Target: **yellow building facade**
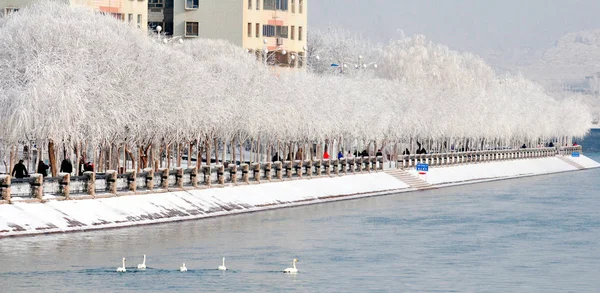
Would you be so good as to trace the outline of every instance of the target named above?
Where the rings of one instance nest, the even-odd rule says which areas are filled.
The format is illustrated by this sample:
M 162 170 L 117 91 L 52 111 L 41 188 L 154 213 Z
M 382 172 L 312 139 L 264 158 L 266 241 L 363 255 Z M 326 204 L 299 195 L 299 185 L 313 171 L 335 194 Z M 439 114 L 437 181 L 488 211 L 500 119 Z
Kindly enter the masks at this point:
M 308 0 L 148 0 L 148 16 L 149 26 L 152 30 L 159 26 L 165 34 L 174 37 L 193 38 L 197 37 L 226 40 L 247 50 L 262 61 L 274 66 L 293 68 L 303 68 L 305 64 Z
M 121 20 L 133 23 L 146 32 L 148 22 L 147 18 L 148 8 L 148 0 L 64 0 L 65 3 L 69 3 L 71 5 L 77 5 L 86 6 L 101 12 L 108 13 Z M 0 14 L 5 15 L 16 12 L 21 8 L 36 2 L 38 0 L 0 0 Z

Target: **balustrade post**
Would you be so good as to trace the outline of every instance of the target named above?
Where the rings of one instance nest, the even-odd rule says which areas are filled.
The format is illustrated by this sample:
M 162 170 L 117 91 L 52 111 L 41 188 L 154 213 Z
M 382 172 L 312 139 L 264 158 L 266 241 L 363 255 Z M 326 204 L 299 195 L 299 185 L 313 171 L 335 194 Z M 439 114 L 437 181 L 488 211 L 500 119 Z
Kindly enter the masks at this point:
M 156 175 L 160 176 L 161 180 L 160 188 L 165 189 L 169 188 L 168 187 L 168 182 L 169 170 L 166 168 L 159 168 L 157 173 L 159 173 Z
M 87 194 L 91 196 L 95 196 L 96 192 L 95 193 L 96 185 L 96 172 L 86 171 L 82 175 L 86 177 L 86 186 Z
M 43 194 L 43 178 L 42 174 L 33 174 L 30 176 L 34 179 L 31 183 L 31 192 L 33 197 L 37 199 L 42 200 Z
M 256 182 L 260 183 L 260 164 L 258 163 L 253 163 L 252 168 L 253 174 L 253 178 Z
M 315 176 L 317 177 L 321 176 L 322 162 L 321 160 L 317 160 L 315 161 L 314 162 Z
M 283 178 L 283 174 L 282 169 L 283 171 L 282 164 L 284 164 L 280 161 L 276 161 L 278 162 L 275 162 L 275 167 L 274 167 L 276 171 L 276 176 L 278 180 L 282 180 Z
M 345 175 L 347 175 L 347 158 L 342 158 L 340 161 L 340 167 L 344 174 Z M 339 175 L 339 171 L 341 171 L 338 169 L 336 174 Z
M 148 190 L 150 190 L 154 189 L 154 169 L 152 168 L 144 168 L 143 170 L 146 174 L 145 182 L 147 191 Z
M 237 165 L 233 164 L 230 168 L 230 180 L 233 184 L 237 184 Z
M 11 176 L 9 175 L 0 175 L 0 196 L 1 194 L 3 200 L 8 201 L 12 200 L 11 199 Z
M 217 177 L 217 181 L 219 185 L 224 185 L 225 181 L 224 170 L 224 165 L 217 165 L 216 168 Z
M 197 188 L 198 186 L 198 182 L 197 178 L 198 172 L 196 167 L 195 166 L 191 166 L 193 167 L 188 168 L 189 172 L 190 180 L 192 187 Z
M 106 180 L 107 188 L 108 192 L 112 194 L 116 194 L 117 192 L 117 184 L 116 186 L 117 178 L 117 174 L 116 170 L 107 170 L 106 173 L 107 177 Z
M 61 195 L 65 197 L 65 199 L 69 199 L 70 197 L 70 174 L 68 173 L 59 173 L 58 175 L 59 179 L 59 183 Z M 116 186 L 115 184 L 115 188 L 116 190 Z M 116 173 L 115 176 L 116 178 Z
M 267 162 L 266 164 L 265 162 L 265 179 L 269 181 L 273 180 L 272 179 L 272 164 L 271 162 Z
M 303 173 L 302 169 L 307 168 L 312 168 L 310 167 L 306 167 L 309 165 L 307 164 L 305 165 L 304 161 L 300 160 L 302 161 L 296 161 L 296 166 L 295 164 L 294 169 L 296 169 L 296 176 L 298 176 L 298 178 L 302 178 L 302 173 Z M 305 172 L 307 173 L 310 177 L 311 170 Z M 309 160 L 308 162 L 310 162 Z
M 126 173 L 127 177 L 126 177 L 128 189 L 131 192 L 136 192 L 137 190 L 137 180 L 136 182 L 137 176 L 137 171 L 134 169 L 128 169 L 130 170 L 126 170 Z
M 241 164 L 240 166 L 242 170 L 242 178 L 244 183 L 249 184 L 249 165 L 247 164 Z
M 293 178 L 292 177 L 292 172 L 293 162 L 291 161 L 286 161 L 284 163 L 283 162 L 286 173 L 286 177 L 289 179 Z
M 183 188 L 183 179 L 184 171 L 182 167 L 176 167 L 174 168 L 175 172 L 175 177 L 176 179 L 175 186 L 179 188 Z

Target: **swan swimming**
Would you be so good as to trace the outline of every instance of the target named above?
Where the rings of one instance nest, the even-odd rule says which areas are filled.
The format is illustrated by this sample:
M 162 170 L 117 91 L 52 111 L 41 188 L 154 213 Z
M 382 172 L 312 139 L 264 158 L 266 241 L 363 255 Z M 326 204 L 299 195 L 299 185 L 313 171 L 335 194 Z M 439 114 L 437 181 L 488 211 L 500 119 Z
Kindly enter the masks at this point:
M 222 270 L 223 271 L 227 270 L 227 269 L 224 262 L 225 262 L 225 258 L 223 256 L 222 265 L 218 266 L 218 270 Z
M 188 270 L 185 265 L 185 263 L 183 263 L 183 264 L 180 268 L 180 272 L 187 272 Z
M 140 269 L 145 270 L 146 268 L 146 256 L 144 253 L 143 257 L 143 261 L 142 264 L 138 264 L 137 268 Z
M 126 259 L 124 256 L 122 259 L 122 267 L 118 267 L 116 271 L 119 272 L 126 272 L 126 270 L 125 263 Z
M 299 272 L 297 268 L 296 267 L 296 262 L 298 262 L 298 260 L 297 259 L 293 259 L 293 268 L 287 268 L 282 272 L 287 273 L 289 273 L 294 274 Z

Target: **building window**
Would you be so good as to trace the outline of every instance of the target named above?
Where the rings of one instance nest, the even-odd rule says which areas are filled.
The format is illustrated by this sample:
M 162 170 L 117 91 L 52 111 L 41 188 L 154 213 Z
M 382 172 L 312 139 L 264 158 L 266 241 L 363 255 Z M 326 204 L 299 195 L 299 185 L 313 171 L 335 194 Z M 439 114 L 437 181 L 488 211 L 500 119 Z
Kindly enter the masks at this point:
M 186 9 L 198 9 L 199 4 L 199 0 L 186 0 L 185 10 Z
M 247 23 L 247 37 L 250 37 L 248 38 L 252 37 L 252 23 Z
M 275 35 L 275 26 L 271 25 L 263 25 L 263 31 L 262 35 L 265 37 L 274 37 Z
M 164 0 L 148 0 L 148 7 L 151 8 L 163 8 L 164 6 Z
M 19 8 L 14 8 L 6 7 L 4 10 L 4 16 L 8 16 L 13 13 L 19 11 Z M 0 13 L 0 17 L 2 16 Z
M 256 0 L 256 10 L 260 10 L 260 0 Z
M 263 9 L 266 10 L 278 10 L 287 11 L 288 9 L 288 0 L 263 0 Z
M 292 41 L 293 40 L 295 39 L 295 26 L 291 26 L 291 33 L 290 37 Z
M 248 10 L 251 10 L 252 8 L 252 0 L 248 0 Z
M 295 13 L 295 0 L 290 0 L 291 2 L 291 12 L 294 13 Z
M 124 21 L 124 14 L 120 13 L 111 13 L 111 15 L 115 18 L 119 20 Z
M 277 26 L 276 29 L 276 36 L 282 38 L 288 38 L 288 26 Z
M 142 14 L 137 14 L 137 23 L 138 27 L 141 27 L 142 21 Z
M 299 13 L 302 14 L 303 12 L 303 0 L 298 0 L 299 2 Z
M 197 22 L 185 22 L 186 27 L 186 31 L 185 36 L 188 37 L 195 37 L 199 35 L 198 33 L 198 29 L 199 23 Z
M 302 41 L 303 35 L 303 28 L 300 26 L 298 29 L 298 40 L 301 41 Z
M 258 38 L 260 37 L 260 25 L 261 24 L 257 23 L 255 25 L 255 37 Z
M 131 14 L 128 14 L 128 21 L 129 23 L 133 23 L 133 14 L 129 13 Z

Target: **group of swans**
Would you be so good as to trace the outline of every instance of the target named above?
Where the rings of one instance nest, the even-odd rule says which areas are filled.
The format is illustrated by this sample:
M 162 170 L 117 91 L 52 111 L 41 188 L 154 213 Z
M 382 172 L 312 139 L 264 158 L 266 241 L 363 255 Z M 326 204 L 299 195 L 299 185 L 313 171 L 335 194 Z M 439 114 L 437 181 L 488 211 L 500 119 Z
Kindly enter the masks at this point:
M 138 264 L 137 268 L 141 270 L 145 270 L 147 268 L 146 265 L 146 256 L 144 253 L 143 258 L 143 262 L 140 264 Z M 122 267 L 118 267 L 116 271 L 119 272 L 127 272 L 125 264 L 126 260 L 124 256 L 122 259 Z M 222 261 L 222 265 L 219 265 L 217 269 L 223 271 L 227 270 L 227 268 L 225 265 L 225 258 L 223 257 Z M 188 270 L 184 262 L 181 267 L 178 269 L 182 272 L 187 272 Z
M 292 261 L 293 267 L 291 268 L 287 268 L 282 272 L 286 273 L 295 274 L 299 272 L 296 266 L 297 259 L 293 259 L 293 263 Z M 123 272 L 123 273 L 127 271 L 125 265 L 126 259 L 124 256 L 122 259 L 122 267 L 118 267 L 116 271 L 119 272 Z M 138 264 L 137 268 L 141 270 L 145 270 L 146 268 L 146 256 L 144 253 L 143 258 L 143 262 L 140 264 Z M 226 271 L 228 269 L 225 265 L 225 257 L 223 257 L 222 261 L 222 265 L 219 265 L 217 269 L 222 271 Z M 179 270 L 181 271 L 179 272 L 187 272 L 188 270 L 185 264 L 186 263 L 183 263 Z

